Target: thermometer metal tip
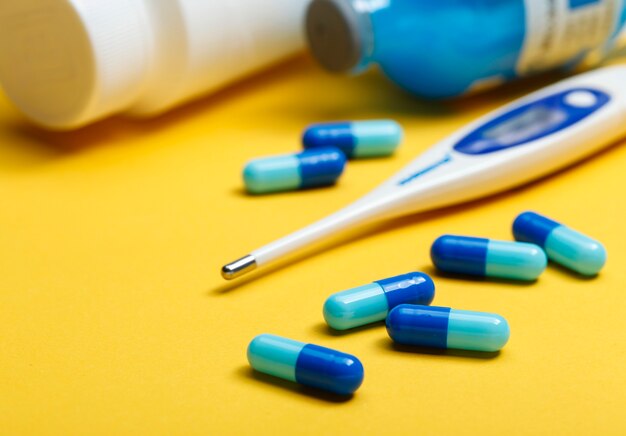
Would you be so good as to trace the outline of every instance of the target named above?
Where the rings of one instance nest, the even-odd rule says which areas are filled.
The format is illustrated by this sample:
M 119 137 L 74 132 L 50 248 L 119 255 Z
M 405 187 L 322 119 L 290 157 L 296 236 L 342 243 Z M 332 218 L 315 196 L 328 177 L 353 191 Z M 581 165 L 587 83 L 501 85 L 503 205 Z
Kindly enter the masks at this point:
M 247 255 L 242 258 L 230 263 L 223 266 L 221 273 L 222 277 L 227 280 L 231 280 L 239 277 L 257 268 L 257 263 L 255 257 L 251 255 Z

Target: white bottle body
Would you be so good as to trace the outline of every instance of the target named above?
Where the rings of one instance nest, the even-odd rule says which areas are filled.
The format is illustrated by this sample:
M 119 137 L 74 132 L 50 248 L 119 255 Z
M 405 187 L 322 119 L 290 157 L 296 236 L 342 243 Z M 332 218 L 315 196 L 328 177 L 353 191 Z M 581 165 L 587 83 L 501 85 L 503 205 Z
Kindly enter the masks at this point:
M 161 112 L 191 98 L 218 89 L 224 85 L 302 49 L 304 44 L 300 29 L 307 1 L 300 0 L 230 0 L 226 1 L 196 0 L 162 0 L 161 3 L 170 3 L 167 9 L 156 2 L 147 0 L 148 12 L 155 27 L 155 35 L 160 48 L 151 89 L 130 109 L 133 113 L 149 115 Z
M 158 114 L 195 97 L 215 90 L 231 82 L 300 50 L 304 46 L 300 28 L 308 0 L 21 0 L 17 2 L 2 0 L 0 4 L 0 80 L 8 97 L 34 122 L 51 128 L 66 129 L 79 127 L 115 113 L 128 113 L 141 116 Z

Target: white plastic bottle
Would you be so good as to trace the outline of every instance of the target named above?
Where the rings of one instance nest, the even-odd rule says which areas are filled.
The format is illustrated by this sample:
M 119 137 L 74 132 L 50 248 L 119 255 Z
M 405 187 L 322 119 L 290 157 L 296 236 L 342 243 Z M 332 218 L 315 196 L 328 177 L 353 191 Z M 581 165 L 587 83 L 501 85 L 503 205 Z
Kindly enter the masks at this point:
M 69 129 L 82 126 L 115 113 L 148 116 L 160 113 L 184 101 L 206 93 L 297 51 L 303 47 L 301 27 L 308 0 L 0 0 L 0 82 L 10 100 L 29 118 L 38 124 L 55 129 Z

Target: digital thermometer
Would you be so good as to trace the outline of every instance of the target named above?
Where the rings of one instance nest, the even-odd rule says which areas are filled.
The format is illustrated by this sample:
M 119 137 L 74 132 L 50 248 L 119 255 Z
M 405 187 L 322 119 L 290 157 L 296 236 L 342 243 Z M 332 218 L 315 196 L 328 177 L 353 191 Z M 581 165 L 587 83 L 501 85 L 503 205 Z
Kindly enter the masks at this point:
M 223 267 L 221 276 L 230 280 L 294 252 L 328 236 L 355 226 L 459 203 L 494 194 L 534 180 L 575 162 L 607 146 L 626 134 L 626 66 L 614 66 L 597 70 L 565 80 L 524 97 L 483 117 L 434 146 L 370 193 L 343 209 L 317 222 L 254 251 L 242 258 Z

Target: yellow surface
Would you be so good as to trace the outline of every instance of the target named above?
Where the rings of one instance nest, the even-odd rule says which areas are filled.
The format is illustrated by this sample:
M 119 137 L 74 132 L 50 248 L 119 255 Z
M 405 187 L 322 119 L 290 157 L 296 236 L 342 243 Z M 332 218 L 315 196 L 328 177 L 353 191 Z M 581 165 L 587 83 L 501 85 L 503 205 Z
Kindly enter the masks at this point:
M 405 95 L 374 73 L 352 80 L 324 75 L 307 59 L 299 59 L 158 119 L 144 122 L 118 118 L 72 133 L 46 133 L 29 126 L 4 99 L 0 100 L 0 430 L 1 434 L 370 434 L 617 435 L 626 433 L 626 202 L 626 147 L 618 145 L 573 168 L 522 189 L 467 205 L 384 224 L 280 270 L 233 285 L 225 285 L 218 273 L 222 264 L 336 209 L 368 191 L 429 146 L 481 114 L 548 82 L 535 80 L 447 105 L 425 104 Z M 382 324 L 341 335 L 331 333 L 322 322 L 321 305 L 330 293 L 414 269 L 430 272 L 429 245 L 438 235 L 448 232 L 509 239 L 512 219 L 526 208 L 541 211 L 605 242 L 610 262 L 598 278 L 586 281 L 552 265 L 535 285 L 436 277 L 438 305 L 500 313 L 510 321 L 512 340 L 499 355 L 481 356 L 466 353 L 420 354 L 393 349 Z M 300 131 L 310 121 L 394 117 L 406 127 L 406 141 L 395 158 L 353 162 L 336 188 L 252 198 L 243 194 L 239 171 L 248 158 L 298 149 Z M 367 372 L 364 384 L 352 399 L 343 402 L 250 372 L 244 353 L 250 338 L 265 331 L 350 352 L 361 358 Z

